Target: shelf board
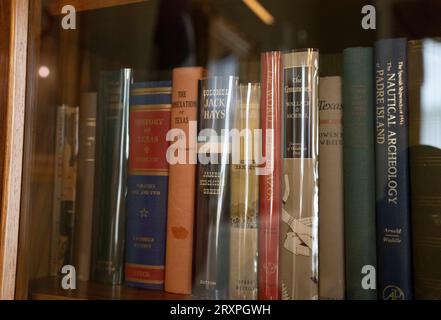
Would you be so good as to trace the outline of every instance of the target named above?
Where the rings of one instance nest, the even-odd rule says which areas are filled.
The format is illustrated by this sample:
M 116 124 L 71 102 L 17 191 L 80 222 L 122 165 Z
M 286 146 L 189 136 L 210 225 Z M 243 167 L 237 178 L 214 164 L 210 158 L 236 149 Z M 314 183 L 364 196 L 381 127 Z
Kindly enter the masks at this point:
M 147 290 L 122 286 L 112 286 L 95 282 L 87 282 L 77 281 L 77 290 L 64 290 L 61 286 L 61 278 L 57 277 L 49 277 L 30 281 L 29 292 L 29 298 L 32 300 L 113 300 L 191 300 L 192 296 L 172 294 L 160 291 Z
M 147 0 L 54 0 L 50 2 L 48 9 L 49 9 L 49 15 L 55 16 L 61 14 L 61 9 L 66 5 L 70 5 L 75 6 L 76 12 L 85 11 L 118 6 L 139 3 L 149 1 Z

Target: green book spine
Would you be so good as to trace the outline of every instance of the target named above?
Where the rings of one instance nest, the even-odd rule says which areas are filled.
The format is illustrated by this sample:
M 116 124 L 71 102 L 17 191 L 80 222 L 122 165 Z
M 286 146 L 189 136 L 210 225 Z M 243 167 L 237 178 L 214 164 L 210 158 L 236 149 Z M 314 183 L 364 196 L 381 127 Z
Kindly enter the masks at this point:
M 121 284 L 123 279 L 125 226 L 125 212 L 127 188 L 128 133 L 129 103 L 130 86 L 132 77 L 130 68 L 112 72 L 103 72 L 101 76 L 98 101 L 96 145 L 96 157 L 94 199 L 94 221 L 93 232 L 94 249 L 92 271 L 93 280 L 113 284 Z
M 347 299 L 377 299 L 376 282 L 376 248 L 375 203 L 375 165 L 374 138 L 373 55 L 373 48 L 348 48 L 343 51 L 343 100 L 344 124 L 343 128 L 344 134 L 344 195 L 345 217 L 345 254 Z

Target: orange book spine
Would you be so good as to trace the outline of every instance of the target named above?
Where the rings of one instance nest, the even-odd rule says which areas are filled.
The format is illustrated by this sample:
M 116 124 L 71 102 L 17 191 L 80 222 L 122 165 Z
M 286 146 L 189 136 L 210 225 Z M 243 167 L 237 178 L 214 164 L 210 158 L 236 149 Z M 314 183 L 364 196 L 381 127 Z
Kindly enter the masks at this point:
M 173 84 L 172 105 L 171 128 L 180 130 L 186 135 L 179 135 L 171 141 L 171 147 L 176 146 L 180 151 L 173 154 L 185 154 L 185 163 L 170 163 L 169 172 L 168 211 L 166 253 L 165 291 L 173 293 L 182 294 L 190 294 L 192 286 L 193 231 L 195 208 L 195 186 L 196 166 L 194 162 L 197 155 L 196 144 L 190 143 L 190 136 L 197 133 L 196 123 L 197 119 L 198 91 L 198 80 L 204 76 L 204 69 L 200 67 L 188 67 L 173 69 Z

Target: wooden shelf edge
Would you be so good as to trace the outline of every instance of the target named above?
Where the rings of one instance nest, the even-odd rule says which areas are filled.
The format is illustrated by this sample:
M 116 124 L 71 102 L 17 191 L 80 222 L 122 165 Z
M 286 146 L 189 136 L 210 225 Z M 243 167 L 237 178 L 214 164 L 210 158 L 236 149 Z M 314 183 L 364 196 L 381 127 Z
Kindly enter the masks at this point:
M 32 300 L 191 300 L 192 296 L 184 295 L 172 294 L 160 291 L 147 290 L 123 286 L 113 286 L 90 281 L 90 282 L 77 281 L 77 290 L 64 290 L 61 286 L 61 278 L 57 277 L 49 277 L 30 281 L 29 292 L 29 298 Z
M 66 5 L 70 5 L 75 7 L 76 12 L 92 10 L 106 8 L 124 5 L 133 4 L 144 2 L 146 2 L 149 0 L 53 0 L 50 4 L 48 8 L 49 15 L 54 16 L 62 14 L 61 12 L 62 8 Z

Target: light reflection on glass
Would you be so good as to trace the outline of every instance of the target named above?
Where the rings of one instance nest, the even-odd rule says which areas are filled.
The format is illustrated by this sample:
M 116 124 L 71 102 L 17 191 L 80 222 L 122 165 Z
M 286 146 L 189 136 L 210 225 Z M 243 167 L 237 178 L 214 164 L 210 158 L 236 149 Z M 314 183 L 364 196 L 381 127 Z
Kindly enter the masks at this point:
M 436 66 L 441 66 L 441 43 L 432 39 L 425 39 L 423 42 L 423 59 L 424 77 L 421 89 L 421 102 L 420 100 L 421 109 L 420 144 L 433 146 L 441 149 L 441 127 L 439 124 L 441 121 L 441 89 L 440 85 L 441 81 L 441 69 Z

